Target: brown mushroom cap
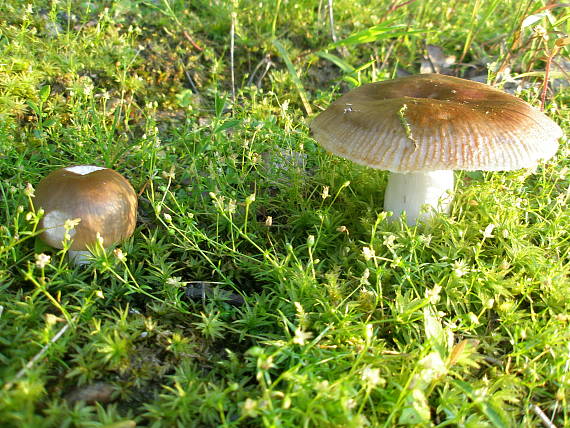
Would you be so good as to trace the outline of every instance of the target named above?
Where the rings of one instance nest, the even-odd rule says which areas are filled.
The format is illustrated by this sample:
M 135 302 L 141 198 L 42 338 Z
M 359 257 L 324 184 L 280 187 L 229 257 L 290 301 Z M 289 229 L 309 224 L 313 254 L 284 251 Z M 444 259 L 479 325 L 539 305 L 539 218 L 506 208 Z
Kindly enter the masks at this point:
M 511 170 L 534 166 L 539 160 L 553 157 L 558 147 L 558 140 L 563 134 L 559 126 L 545 115 L 518 98 L 481 83 L 438 74 L 424 74 L 363 85 L 354 89 L 339 98 L 313 120 L 311 126 L 315 139 L 328 151 L 363 165 L 395 172 L 404 172 L 457 169 L 468 170 Z
M 34 205 L 36 209 L 42 208 L 45 212 L 39 226 L 46 229 L 41 235 L 41 239 L 49 245 L 56 248 L 62 248 L 62 242 L 65 230 L 63 226 L 66 220 L 81 218 L 80 222 L 70 234 L 73 241 L 71 250 L 84 250 L 96 242 L 97 232 L 102 236 L 105 247 L 121 242 L 133 233 L 136 222 L 137 196 L 132 186 L 122 175 L 110 169 L 90 166 L 78 166 L 56 170 L 40 181 L 35 192 Z

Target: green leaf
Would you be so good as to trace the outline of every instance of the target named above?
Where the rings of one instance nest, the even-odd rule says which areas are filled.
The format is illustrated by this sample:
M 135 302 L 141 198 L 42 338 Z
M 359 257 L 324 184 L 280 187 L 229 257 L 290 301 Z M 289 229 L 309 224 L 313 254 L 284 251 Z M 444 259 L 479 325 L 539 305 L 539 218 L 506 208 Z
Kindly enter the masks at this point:
M 223 97 L 218 94 L 216 94 L 214 101 L 214 105 L 215 115 L 217 118 L 221 118 L 224 110 L 226 106 L 226 98 Z
M 242 122 L 240 119 L 233 119 L 224 122 L 215 129 L 216 134 L 217 133 L 232 128 L 236 126 Z
M 359 71 L 341 58 L 335 55 L 325 51 L 320 51 L 316 54 L 324 59 L 328 60 L 341 69 L 344 74 L 343 79 L 349 83 L 353 86 L 359 86 L 359 81 L 352 76 Z
M 41 112 L 37 104 L 36 104 L 32 101 L 31 100 L 27 100 L 26 102 L 28 105 L 33 111 L 37 116 L 39 116 Z
M 325 51 L 316 52 L 318 56 L 331 62 L 338 67 L 345 73 L 349 74 L 355 71 L 354 67 L 341 58 L 333 54 L 329 53 Z
M 443 360 L 447 355 L 447 349 L 448 337 L 440 321 L 436 316 L 433 310 L 428 307 L 424 307 L 424 326 L 426 337 L 431 346 L 438 352 Z
M 52 126 L 56 123 L 56 120 L 54 118 L 50 118 L 52 119 L 49 119 L 42 123 L 44 128 L 48 128 Z
M 39 96 L 42 103 L 46 102 L 50 94 L 51 90 L 51 89 L 50 85 L 45 85 L 40 89 Z
M 512 426 L 507 415 L 501 407 L 490 397 L 483 397 L 466 382 L 457 379 L 452 382 L 457 386 L 478 406 L 481 411 L 496 428 L 507 428 Z
M 175 95 L 178 102 L 179 106 L 186 108 L 191 107 L 193 100 L 195 97 L 194 93 L 189 89 L 186 89 Z

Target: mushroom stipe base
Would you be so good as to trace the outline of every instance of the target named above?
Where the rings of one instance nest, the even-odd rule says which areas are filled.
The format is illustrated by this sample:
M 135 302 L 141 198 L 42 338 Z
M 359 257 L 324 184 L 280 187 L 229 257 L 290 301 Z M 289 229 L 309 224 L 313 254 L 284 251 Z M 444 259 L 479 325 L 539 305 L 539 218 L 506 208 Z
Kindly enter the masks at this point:
M 401 173 L 390 172 L 385 193 L 384 210 L 393 212 L 391 220 L 396 221 L 405 211 L 406 215 L 406 221 L 410 226 L 418 221 L 425 221 L 433 217 L 436 211 L 449 214 L 451 206 L 454 183 L 454 174 L 452 170 L 439 170 L 435 171 Z

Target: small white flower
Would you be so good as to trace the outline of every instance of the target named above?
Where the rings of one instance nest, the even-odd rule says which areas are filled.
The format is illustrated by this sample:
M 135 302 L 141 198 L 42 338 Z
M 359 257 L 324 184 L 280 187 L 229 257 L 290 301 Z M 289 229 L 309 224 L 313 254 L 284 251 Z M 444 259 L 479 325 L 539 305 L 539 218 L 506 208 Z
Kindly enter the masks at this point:
M 472 312 L 469 312 L 467 315 L 469 319 L 469 320 L 472 324 L 477 325 L 479 324 L 479 320 L 477 316 L 477 315 Z
M 427 247 L 429 247 L 430 244 L 432 239 L 432 235 L 430 234 L 426 235 L 420 234 L 419 237 L 420 242 Z
M 387 248 L 391 249 L 395 248 L 395 246 L 396 236 L 392 234 L 388 234 L 384 239 L 383 243 Z
M 256 417 L 258 414 L 259 408 L 258 401 L 250 398 L 247 398 L 243 404 L 242 405 L 242 411 L 245 416 L 252 417 Z
M 357 406 L 358 402 L 354 399 L 351 398 L 346 401 L 346 407 L 349 409 L 353 409 Z
M 114 251 L 114 253 L 118 260 L 125 263 L 127 254 L 123 252 L 120 248 L 116 248 Z
M 50 263 L 51 258 L 50 256 L 43 253 L 39 254 L 35 254 L 35 263 L 38 268 L 43 269 L 44 269 L 46 265 Z
M 302 328 L 298 328 L 295 330 L 295 334 L 293 339 L 293 343 L 301 346 L 305 344 L 307 340 L 311 338 L 313 336 L 311 332 L 307 332 L 301 329 Z
M 93 91 L 94 87 L 91 83 L 88 83 L 84 86 L 83 91 L 84 95 L 87 96 L 91 95 Z
M 314 389 L 319 392 L 324 392 L 328 390 L 330 386 L 330 384 L 327 380 L 323 380 L 321 381 L 316 383 Z
M 99 234 L 101 233 L 97 232 L 96 236 L 97 244 L 104 248 L 104 238 Z
M 346 226 L 342 225 L 338 227 L 337 226 L 336 231 L 337 231 L 341 233 L 346 233 L 348 235 L 349 233 L 348 228 Z
M 374 386 L 385 384 L 385 380 L 380 375 L 380 370 L 377 368 L 365 367 L 362 372 L 361 379 L 366 383 L 369 388 L 376 387 Z
M 435 304 L 439 301 L 440 297 L 440 293 L 442 289 L 443 288 L 439 285 L 435 285 L 433 289 L 427 289 L 425 292 L 425 297 L 429 300 L 431 304 Z
M 496 227 L 496 225 L 492 223 L 490 223 L 485 229 L 482 233 L 483 233 L 483 238 L 490 238 L 494 237 L 493 232 Z
M 53 326 L 56 322 L 61 321 L 61 318 L 56 316 L 56 315 L 49 313 L 48 313 L 45 315 L 46 323 L 48 326 Z
M 170 168 L 169 172 L 163 171 L 161 175 L 162 175 L 163 178 L 173 180 L 175 179 L 175 168 L 174 166 Z
M 246 205 L 250 205 L 252 203 L 256 200 L 256 196 L 255 193 L 252 194 L 246 197 L 245 201 L 246 203 Z
M 185 282 L 181 281 L 181 277 L 179 276 L 177 277 L 173 277 L 169 278 L 166 280 L 166 284 L 169 285 L 179 287 L 183 286 L 187 284 L 187 282 Z
M 362 252 L 365 260 L 368 261 L 375 257 L 375 251 L 369 247 L 363 247 Z
M 69 219 L 65 220 L 64 225 L 64 229 L 69 232 L 70 231 L 74 229 L 81 221 L 81 218 L 77 218 L 73 219 Z
M 469 272 L 469 268 L 467 266 L 466 262 L 463 260 L 458 260 L 453 263 L 453 272 L 455 276 L 459 278 L 465 275 Z
M 227 211 L 229 214 L 233 214 L 236 212 L 237 204 L 235 200 L 234 199 L 230 199 L 227 205 Z
M 438 352 L 432 352 L 426 356 L 419 361 L 419 365 L 423 368 L 417 375 L 423 384 L 426 385 L 430 384 L 432 381 L 441 377 L 447 373 L 447 368 L 445 363 Z
M 31 183 L 27 183 L 24 191 L 25 195 L 32 198 L 35 196 L 35 190 Z

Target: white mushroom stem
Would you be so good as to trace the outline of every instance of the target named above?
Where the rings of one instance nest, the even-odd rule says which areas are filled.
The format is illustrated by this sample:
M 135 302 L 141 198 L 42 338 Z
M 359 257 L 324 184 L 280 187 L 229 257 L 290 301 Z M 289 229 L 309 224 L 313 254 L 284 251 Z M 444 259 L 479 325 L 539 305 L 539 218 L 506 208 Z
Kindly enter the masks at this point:
M 390 173 L 385 193 L 384 210 L 393 212 L 395 221 L 405 212 L 408 225 L 412 225 L 420 221 L 424 221 L 432 217 L 434 212 L 449 213 L 452 199 L 451 193 L 454 187 L 454 175 L 452 170 L 439 170 L 435 171 L 406 173 Z

